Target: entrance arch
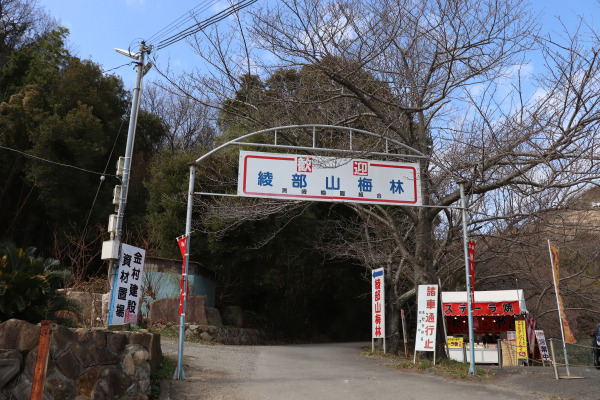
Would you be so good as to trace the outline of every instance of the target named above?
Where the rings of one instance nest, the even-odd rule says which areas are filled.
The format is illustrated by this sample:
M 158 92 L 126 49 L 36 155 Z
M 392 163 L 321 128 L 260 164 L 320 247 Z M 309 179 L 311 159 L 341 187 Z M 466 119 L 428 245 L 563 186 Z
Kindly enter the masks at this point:
M 301 150 L 316 153 L 332 153 L 343 154 L 347 156 L 408 158 L 409 159 L 428 159 L 429 157 L 418 150 L 394 139 L 372 132 L 355 128 L 329 125 L 314 124 L 298 125 L 283 126 L 256 131 L 229 141 L 219 146 L 203 155 L 190 164 L 190 174 L 188 190 L 185 237 L 186 241 L 182 289 L 182 311 L 180 319 L 179 349 L 177 366 L 173 379 L 185 379 L 182 367 L 183 349 L 185 322 L 186 297 L 187 279 L 192 218 L 193 201 L 194 195 L 228 195 L 220 193 L 214 193 L 194 192 L 196 170 L 198 163 L 219 151 L 231 146 L 262 148 L 287 149 L 296 151 Z M 339 146 L 335 148 L 318 146 L 318 134 L 329 134 L 334 133 L 340 136 L 348 135 L 346 140 L 337 142 L 347 144 L 346 149 Z M 303 136 L 298 139 L 303 139 L 304 143 L 312 141 L 312 146 L 285 144 L 277 143 L 281 136 L 287 137 L 291 135 Z M 360 141 L 365 137 L 370 140 L 375 140 L 373 145 L 383 147 L 385 151 L 376 151 L 360 149 L 354 141 Z M 246 141 L 252 138 L 266 135 L 272 136 L 272 143 L 259 143 Z M 406 152 L 402 153 L 395 152 L 401 149 Z

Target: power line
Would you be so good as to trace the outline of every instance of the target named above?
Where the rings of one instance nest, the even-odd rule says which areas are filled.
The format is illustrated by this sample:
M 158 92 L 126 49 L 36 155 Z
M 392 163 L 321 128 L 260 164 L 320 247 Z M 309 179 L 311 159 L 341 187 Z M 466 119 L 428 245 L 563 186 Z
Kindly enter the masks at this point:
M 146 42 L 150 44 L 154 43 L 178 29 L 183 25 L 194 19 L 195 15 L 201 13 L 205 11 L 209 8 L 214 6 L 218 2 L 215 0 L 209 3 L 208 4 L 208 0 L 205 0 L 195 7 L 190 10 L 168 25 L 150 37 Z M 198 9 L 205 5 L 205 7 L 199 10 Z
M 209 26 L 214 24 L 243 9 L 255 3 L 258 0 L 243 0 L 202 21 L 191 26 L 181 31 L 180 32 L 160 41 L 156 47 L 156 50 L 160 50 L 199 32 Z
M 18 153 L 27 157 L 50 163 L 61 166 L 66 167 L 73 168 L 78 170 L 103 176 L 109 176 L 113 177 L 117 175 L 107 174 L 95 171 L 90 170 L 72 165 L 58 162 L 42 158 L 14 149 L 3 146 L 0 146 L 0 149 L 3 149 Z
M 104 181 L 104 177 L 106 176 L 106 172 L 110 163 L 113 154 L 125 120 L 126 119 L 122 119 L 121 124 L 118 131 L 113 144 L 111 151 L 109 155 L 99 184 L 93 201 L 88 214 L 82 235 L 82 243 L 84 238 L 90 218 L 102 185 Z
M 113 71 L 126 66 L 133 64 L 133 62 L 129 62 L 124 64 L 123 64 L 113 68 L 105 70 L 103 70 L 99 71 L 103 74 L 104 74 L 108 72 Z M 81 80 L 83 80 L 82 78 Z

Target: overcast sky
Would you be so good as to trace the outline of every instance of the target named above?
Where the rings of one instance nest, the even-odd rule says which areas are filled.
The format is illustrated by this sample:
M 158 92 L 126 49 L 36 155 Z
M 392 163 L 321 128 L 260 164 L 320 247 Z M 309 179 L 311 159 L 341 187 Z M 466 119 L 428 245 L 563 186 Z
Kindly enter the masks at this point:
M 209 8 L 201 15 L 205 18 L 213 15 L 224 8 L 227 3 L 223 1 L 159 0 L 40 0 L 40 4 L 64 26 L 70 30 L 69 41 L 69 49 L 78 57 L 91 60 L 103 66 L 105 71 L 129 62 L 128 58 L 115 52 L 114 47 L 126 49 L 133 45 L 136 52 L 140 39 L 147 39 L 196 7 L 205 3 Z M 560 16 L 567 25 L 575 23 L 574 14 L 582 14 L 597 25 L 600 23 L 600 8 L 598 0 L 530 0 L 533 8 L 543 13 L 542 21 L 546 29 L 560 29 L 555 16 Z M 172 63 L 179 65 L 184 69 L 189 69 L 200 62 L 199 58 L 192 53 L 187 45 L 183 41 L 160 51 L 160 60 L 171 59 Z M 126 87 L 132 87 L 135 79 L 134 67 L 123 67 L 111 72 L 122 77 Z M 147 78 L 154 79 L 152 72 Z

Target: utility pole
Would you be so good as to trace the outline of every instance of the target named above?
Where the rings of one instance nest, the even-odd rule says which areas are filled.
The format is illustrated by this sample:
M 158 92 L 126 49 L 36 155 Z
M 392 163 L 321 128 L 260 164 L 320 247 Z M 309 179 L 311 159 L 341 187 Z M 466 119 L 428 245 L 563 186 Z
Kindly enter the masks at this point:
M 465 266 L 466 274 L 466 288 L 468 311 L 468 325 L 470 349 L 470 363 L 471 371 L 473 376 L 476 374 L 474 356 L 473 314 L 471 291 L 470 282 L 471 282 L 468 255 L 468 240 L 467 217 L 467 208 L 464 190 L 465 181 L 459 181 L 458 183 L 460 191 L 462 214 L 463 229 Z
M 146 47 L 143 40 L 140 45 L 139 53 L 132 53 L 129 51 L 118 49 L 114 49 L 119 53 L 136 60 L 137 69 L 135 86 L 133 90 L 132 102 L 125 155 L 124 157 L 120 157 L 117 166 L 117 176 L 121 176 L 121 185 L 117 185 L 113 193 L 113 202 L 116 206 L 116 210 L 117 214 L 110 214 L 108 228 L 110 235 L 110 240 L 103 242 L 101 259 L 109 259 L 109 278 L 110 286 L 108 315 L 106 319 L 106 327 L 108 327 L 112 314 L 113 294 L 113 290 L 117 272 L 117 265 L 120 255 L 120 248 L 122 233 L 123 218 L 127 201 L 131 164 L 140 99 L 142 79 L 151 67 L 150 63 L 144 65 L 145 54 L 151 52 L 151 47 Z

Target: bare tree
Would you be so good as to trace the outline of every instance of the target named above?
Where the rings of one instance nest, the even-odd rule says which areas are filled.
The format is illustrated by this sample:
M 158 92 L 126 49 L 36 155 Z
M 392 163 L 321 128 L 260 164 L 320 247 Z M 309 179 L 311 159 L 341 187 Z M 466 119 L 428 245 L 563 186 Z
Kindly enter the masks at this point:
M 215 127 L 215 119 L 213 110 L 185 96 L 174 94 L 162 87 L 160 82 L 154 82 L 145 89 L 142 105 L 146 110 L 160 117 L 167 128 L 164 146 L 172 153 L 176 151 L 196 151 L 200 148 L 212 148 L 217 131 Z
M 547 240 L 560 249 L 559 290 L 565 306 L 567 318 L 572 330 L 579 333 L 592 331 L 600 313 L 596 307 L 600 298 L 597 287 L 600 276 L 600 253 L 598 249 L 599 232 L 597 226 L 600 212 L 592 206 L 598 200 L 598 191 L 595 187 L 573 201 L 569 201 L 561 210 L 546 211 L 533 214 L 525 224 L 517 223 L 497 232 L 489 232 L 477 236 L 477 249 L 476 286 L 481 289 L 506 288 L 524 289 L 528 309 L 538 321 L 539 326 L 554 337 L 560 337 L 560 332 L 551 264 Z
M 51 29 L 55 28 L 57 25 L 56 21 L 49 15 L 45 11 L 39 4 L 38 0 L 0 0 L 0 18 L 1 22 L 0 39 L 0 64 L 2 65 L 7 62 L 8 57 L 13 50 L 17 50 L 29 45 L 36 43 L 40 38 L 49 33 Z
M 426 0 L 419 2 L 404 0 L 367 2 L 363 1 L 289 0 L 252 11 L 252 22 L 247 30 L 241 15 L 225 33 L 216 29 L 190 44 L 207 61 L 208 73 L 196 72 L 171 81 L 184 95 L 242 121 L 236 128 L 256 128 L 273 126 L 273 107 L 259 107 L 259 102 L 292 109 L 299 106 L 320 110 L 320 121 L 367 124 L 371 130 L 403 142 L 430 157 L 419 162 L 423 207 L 388 207 L 373 205 L 350 205 L 357 215 L 352 224 L 340 224 L 344 240 L 354 237 L 352 249 L 345 254 L 363 261 L 368 268 L 386 267 L 391 349 L 398 350 L 399 307 L 415 297 L 418 284 L 436 283 L 439 275 L 449 285 L 456 270 L 461 238 L 459 205 L 460 195 L 456 182 L 465 180 L 472 217 L 468 222 L 472 230 L 479 226 L 482 232 L 496 232 L 527 221 L 533 212 L 558 207 L 598 177 L 597 157 L 599 110 L 598 34 L 585 24 L 557 39 L 542 35 L 536 17 L 523 0 L 496 1 Z M 274 71 L 289 69 L 300 71 L 312 69 L 312 78 L 299 81 L 295 90 L 252 90 L 248 76 L 274 76 Z M 544 66 L 538 75 L 526 75 L 532 55 L 542 53 Z M 340 100 L 356 107 L 339 107 Z M 229 107 L 233 98 L 238 107 Z
M 71 224 L 72 233 L 66 230 L 61 234 L 56 230 L 54 231 L 53 250 L 52 256 L 59 260 L 70 268 L 73 279 L 70 285 L 70 289 L 75 290 L 83 290 L 94 273 L 92 269 L 94 262 L 101 253 L 101 246 L 102 236 L 105 231 L 103 226 L 97 225 L 85 232 L 79 232 L 73 224 Z

